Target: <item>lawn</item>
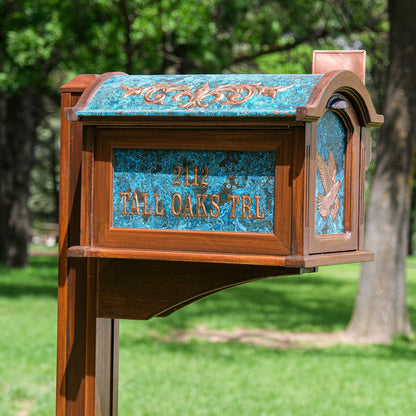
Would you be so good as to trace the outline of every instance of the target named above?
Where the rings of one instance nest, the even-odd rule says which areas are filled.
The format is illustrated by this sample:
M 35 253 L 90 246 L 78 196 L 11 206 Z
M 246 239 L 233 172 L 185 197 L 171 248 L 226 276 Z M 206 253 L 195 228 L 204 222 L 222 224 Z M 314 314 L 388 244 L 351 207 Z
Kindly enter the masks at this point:
M 275 349 L 235 342 L 217 343 L 196 339 L 184 343 L 167 339 L 176 331 L 188 330 L 200 325 L 210 329 L 260 328 L 284 331 L 337 331 L 345 328 L 352 311 L 359 273 L 359 264 L 320 268 L 320 273 L 265 280 L 230 289 L 186 307 L 167 318 L 151 320 L 147 322 L 121 321 L 119 416 L 228 415 L 408 415 L 416 413 L 416 342 L 398 338 L 392 346 L 352 346 L 342 345 L 324 348 Z M 9 270 L 0 266 L 0 416 L 54 415 L 56 344 L 56 277 L 57 261 L 55 257 L 33 257 L 29 268 L 22 270 Z M 408 261 L 409 307 L 412 321 L 416 326 L 416 258 Z

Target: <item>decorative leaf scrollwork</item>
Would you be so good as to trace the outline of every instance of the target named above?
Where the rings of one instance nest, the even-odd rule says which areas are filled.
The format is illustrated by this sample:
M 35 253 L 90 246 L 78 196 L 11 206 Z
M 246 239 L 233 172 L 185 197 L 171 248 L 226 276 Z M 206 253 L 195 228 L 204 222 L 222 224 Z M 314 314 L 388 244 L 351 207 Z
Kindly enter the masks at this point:
M 257 95 L 262 95 L 274 99 L 276 94 L 291 88 L 296 84 L 282 87 L 280 86 L 264 86 L 260 83 L 215 85 L 211 88 L 208 82 L 207 82 L 196 88 L 194 86 L 182 84 L 172 84 L 156 83 L 152 86 L 136 87 L 129 87 L 121 85 L 122 90 L 127 91 L 123 94 L 123 98 L 137 95 L 142 96 L 145 102 L 149 104 L 163 105 L 168 94 L 175 93 L 171 98 L 172 101 L 179 102 L 178 107 L 190 110 L 198 107 L 205 108 L 212 104 L 217 102 L 222 105 L 239 105 L 251 99 Z

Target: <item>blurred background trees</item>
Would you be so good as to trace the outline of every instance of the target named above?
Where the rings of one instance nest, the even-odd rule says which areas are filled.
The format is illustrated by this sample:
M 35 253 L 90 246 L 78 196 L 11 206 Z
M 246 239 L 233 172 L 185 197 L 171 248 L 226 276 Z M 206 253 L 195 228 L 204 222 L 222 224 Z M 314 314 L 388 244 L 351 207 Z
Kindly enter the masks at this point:
M 376 161 L 367 213 L 367 228 L 366 245 L 376 253 L 376 262 L 363 264 L 362 273 L 354 313 L 347 332 L 354 338 L 374 342 L 389 342 L 395 334 L 412 335 L 412 329 L 410 325 L 406 303 L 406 286 L 405 263 L 409 248 L 408 246 L 411 212 L 412 193 L 416 151 L 416 74 L 414 69 L 416 65 L 416 26 L 413 21 L 416 14 L 416 0 L 389 0 L 390 31 L 389 64 L 385 87 L 384 113 L 385 121 L 380 131 L 376 146 Z
M 53 0 L 0 0 L 0 142 L 0 261 L 10 266 L 24 266 L 27 262 L 28 235 L 32 226 L 40 222 L 57 223 L 59 123 L 59 86 L 78 74 L 123 71 L 132 74 L 258 72 L 281 73 L 310 73 L 312 49 L 367 49 L 367 84 L 376 107 L 380 113 L 384 105 L 384 89 L 389 61 L 389 25 L 387 0 L 343 0 L 339 1 L 275 0 L 75 0 L 68 2 Z M 411 0 L 408 11 L 413 13 L 415 0 Z
M 334 48 L 366 48 L 370 57 L 370 82 L 381 102 L 381 82 L 387 60 L 385 50 L 387 25 L 384 0 L 358 2 L 354 0 L 338 2 L 295 0 L 277 2 L 269 0 L 235 0 L 228 2 L 217 0 L 117 0 L 78 0 L 67 2 L 52 0 L 27 1 L 21 0 L 1 0 L 0 7 L 0 146 L 0 261 L 12 266 L 21 266 L 27 263 L 27 237 L 33 222 L 57 222 L 58 148 L 59 125 L 56 121 L 59 107 L 59 86 L 78 73 L 99 73 L 118 70 L 138 74 L 173 73 L 267 72 L 286 73 L 299 73 L 310 72 L 312 50 Z

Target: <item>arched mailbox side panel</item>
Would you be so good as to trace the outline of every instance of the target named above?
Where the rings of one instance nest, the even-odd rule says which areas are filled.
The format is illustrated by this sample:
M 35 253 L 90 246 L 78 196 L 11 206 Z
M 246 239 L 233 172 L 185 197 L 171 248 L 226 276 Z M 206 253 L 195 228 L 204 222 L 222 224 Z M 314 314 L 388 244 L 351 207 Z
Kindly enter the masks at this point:
M 306 229 L 305 250 L 311 254 L 334 252 L 363 251 L 364 205 L 364 177 L 371 155 L 371 141 L 369 128 L 380 125 L 383 121 L 383 116 L 376 114 L 367 90 L 359 78 L 350 71 L 333 71 L 323 76 L 314 89 L 306 105 L 297 108 L 297 119 L 311 125 L 304 130 L 308 133 L 306 141 L 310 148 L 310 160 L 307 177 L 308 201 L 306 207 Z
M 354 250 L 359 250 L 359 230 L 358 226 L 360 205 L 360 128 L 358 119 L 349 101 L 344 97 L 343 102 L 346 109 L 327 109 L 319 121 L 313 122 L 311 142 L 311 150 L 310 181 L 309 186 L 311 190 L 308 203 L 309 223 L 309 253 L 318 253 Z

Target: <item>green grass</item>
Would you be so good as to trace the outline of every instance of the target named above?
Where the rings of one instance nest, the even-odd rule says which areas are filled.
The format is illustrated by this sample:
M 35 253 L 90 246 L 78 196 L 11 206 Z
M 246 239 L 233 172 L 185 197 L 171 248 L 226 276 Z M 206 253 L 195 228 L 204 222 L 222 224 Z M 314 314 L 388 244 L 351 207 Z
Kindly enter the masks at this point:
M 414 362 L 416 347 L 408 345 L 397 345 L 393 347 L 369 347 L 365 348 L 339 347 L 322 350 L 275 350 L 238 344 L 210 344 L 206 342 L 195 342 L 185 345 L 154 345 L 150 347 L 145 342 L 123 344 L 121 360 L 120 401 L 121 415 L 306 415 L 412 415 L 416 407 L 414 388 L 416 379 Z
M 0 326 L 1 330 L 0 343 L 0 415 L 5 416 L 26 415 L 49 416 L 54 414 L 54 391 L 56 358 L 57 262 L 56 257 L 42 258 L 44 257 L 31 258 L 31 266 L 26 269 L 20 269 L 8 270 L 0 265 Z
M 125 321 L 121 322 L 119 416 L 230 415 L 399 415 L 414 415 L 416 407 L 416 342 L 398 338 L 391 346 L 339 346 L 322 349 L 298 349 L 280 350 L 236 343 L 214 344 L 199 339 L 184 343 L 163 341 L 167 335 L 178 329 L 186 329 L 201 325 L 214 329 L 232 329 L 238 327 L 275 329 L 281 331 L 331 331 L 344 329 L 350 317 L 357 288 L 359 264 L 323 268 L 316 274 L 265 280 L 230 289 L 191 305 L 166 318 L 143 322 Z M 53 416 L 55 396 L 57 259 L 53 257 L 34 257 L 29 268 L 22 270 L 10 270 L 0 266 L 0 416 Z M 408 264 L 409 308 L 412 322 L 416 326 L 416 258 L 411 258 Z

